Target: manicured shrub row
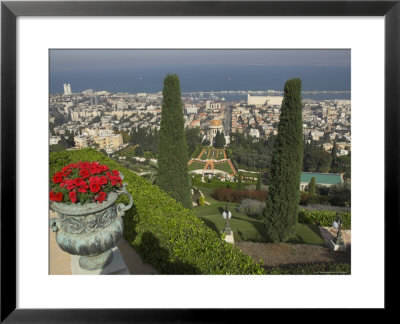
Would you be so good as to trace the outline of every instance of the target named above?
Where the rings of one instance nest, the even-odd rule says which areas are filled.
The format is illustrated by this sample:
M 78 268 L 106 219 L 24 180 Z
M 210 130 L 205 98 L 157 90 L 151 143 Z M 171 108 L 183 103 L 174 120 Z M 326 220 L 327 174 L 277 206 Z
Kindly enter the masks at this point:
M 230 188 L 218 188 L 213 190 L 212 197 L 217 200 L 222 201 L 239 203 L 244 199 L 250 199 L 257 200 L 263 202 L 265 202 L 268 194 L 266 191 L 246 190 L 234 190 Z
M 301 209 L 298 214 L 298 221 L 301 223 L 308 223 L 326 227 L 332 226 L 332 222 L 337 219 L 336 212 L 332 211 L 312 210 L 307 210 Z M 351 212 L 346 212 L 344 213 L 340 213 L 342 218 L 342 229 L 351 229 Z
M 300 200 L 299 204 L 301 205 L 320 204 L 326 205 L 330 205 L 330 201 L 328 197 L 329 196 L 325 196 L 316 194 L 312 194 L 304 192 L 301 192 L 300 195 Z
M 198 199 L 198 204 L 200 207 L 204 207 L 205 205 L 205 200 L 204 196 L 200 196 Z
M 194 216 L 192 212 L 184 208 L 172 198 L 157 187 L 150 184 L 144 179 L 113 161 L 101 153 L 91 149 L 50 153 L 50 180 L 56 171 L 60 170 L 63 166 L 80 161 L 97 161 L 121 172 L 124 176 L 123 182 L 128 184 L 127 189 L 134 199 L 134 207 L 126 213 L 124 217 L 125 229 L 124 236 L 141 256 L 145 262 L 151 264 L 163 274 L 264 274 L 264 269 L 250 257 L 242 253 L 237 247 L 222 240 L 218 234 L 206 226 L 203 221 Z M 122 200 L 127 203 L 125 196 Z
M 194 175 L 192 178 L 192 185 L 194 186 L 198 186 L 208 188 L 220 188 L 235 187 L 237 184 L 235 182 L 223 181 L 215 177 L 210 179 L 206 178 L 205 177 L 205 182 L 201 182 L 201 176 L 199 175 Z
M 338 275 L 347 275 L 351 274 L 351 265 L 347 263 L 318 263 L 314 264 L 303 264 L 283 266 L 280 267 L 266 268 L 266 274 L 285 275 L 291 274 L 294 275 L 300 275 L 304 274 L 313 275 L 329 275 L 333 274 Z

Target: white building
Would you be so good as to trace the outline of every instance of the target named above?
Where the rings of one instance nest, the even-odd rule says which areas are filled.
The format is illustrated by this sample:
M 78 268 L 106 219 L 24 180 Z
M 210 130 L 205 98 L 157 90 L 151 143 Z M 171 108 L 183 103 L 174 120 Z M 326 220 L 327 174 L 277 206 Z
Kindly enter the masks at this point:
M 218 119 L 215 119 L 211 121 L 211 124 L 207 132 L 206 138 L 212 143 L 213 143 L 214 138 L 219 130 L 220 134 L 221 133 L 223 132 L 223 128 L 222 121 Z
M 87 136 L 83 135 L 77 135 L 79 136 L 74 136 L 75 147 L 79 148 L 79 149 L 88 147 L 89 145 L 89 138 Z
M 253 96 L 249 94 L 248 93 L 247 100 L 247 105 L 251 105 L 260 106 L 265 105 L 267 100 L 267 96 Z
M 63 85 L 64 89 L 64 95 L 71 95 L 72 93 L 71 89 L 71 85 L 69 84 L 65 84 Z
M 88 89 L 83 91 L 82 90 L 82 94 L 93 96 L 94 94 L 94 90 L 92 89 Z
M 253 137 L 258 138 L 260 137 L 260 133 L 258 129 L 251 128 L 253 129 L 250 129 L 249 135 Z
M 283 96 L 267 96 L 267 106 L 281 106 L 283 100 Z
M 59 136 L 50 136 L 49 145 L 53 145 L 58 144 L 58 143 L 61 139 L 61 137 Z
M 206 110 L 220 110 L 221 108 L 221 103 L 218 103 L 210 101 L 206 101 Z
M 194 106 L 196 105 L 191 105 L 189 106 L 185 106 L 186 112 L 188 114 L 197 114 L 198 110 L 198 107 Z

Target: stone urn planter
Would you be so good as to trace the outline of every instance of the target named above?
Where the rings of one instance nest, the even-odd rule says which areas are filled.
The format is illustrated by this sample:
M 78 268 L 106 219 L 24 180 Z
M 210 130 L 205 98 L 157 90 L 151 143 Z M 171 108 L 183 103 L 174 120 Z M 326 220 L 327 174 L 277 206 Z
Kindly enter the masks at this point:
M 50 209 L 58 213 L 59 218 L 50 218 L 50 227 L 56 234 L 56 240 L 60 248 L 67 253 L 80 256 L 79 261 L 80 267 L 87 270 L 93 270 L 102 269 L 111 263 L 113 256 L 112 248 L 114 247 L 122 235 L 124 227 L 122 217 L 126 211 L 132 207 L 133 201 L 131 196 L 126 189 L 126 184 L 124 183 L 121 189 L 109 193 L 106 201 L 82 204 L 69 204 L 53 201 L 50 204 Z M 127 206 L 122 203 L 116 204 L 116 200 L 122 193 L 129 197 L 130 201 Z

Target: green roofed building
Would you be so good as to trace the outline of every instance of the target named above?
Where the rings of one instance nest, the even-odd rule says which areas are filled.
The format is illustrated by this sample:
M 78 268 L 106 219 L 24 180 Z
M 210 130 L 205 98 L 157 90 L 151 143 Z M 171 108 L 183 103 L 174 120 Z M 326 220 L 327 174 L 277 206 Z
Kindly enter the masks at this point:
M 343 183 L 343 180 L 340 174 L 326 173 L 301 172 L 301 176 L 300 185 L 300 190 L 305 190 L 305 189 L 309 184 L 311 182 L 311 178 L 315 176 L 315 180 L 316 184 L 327 186 L 329 187 L 338 183 Z

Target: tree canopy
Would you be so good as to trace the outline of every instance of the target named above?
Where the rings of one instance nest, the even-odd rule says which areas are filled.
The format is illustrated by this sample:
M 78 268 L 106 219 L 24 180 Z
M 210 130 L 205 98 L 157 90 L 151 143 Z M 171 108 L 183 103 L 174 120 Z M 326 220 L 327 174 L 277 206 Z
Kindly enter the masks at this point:
M 179 79 L 177 75 L 167 75 L 164 80 L 162 108 L 160 130 L 160 134 L 158 154 L 158 169 L 156 179 L 156 184 L 185 207 L 191 209 L 193 205 L 191 197 L 191 186 L 188 171 L 188 161 L 189 157 L 187 144 L 185 136 L 183 112 Z
M 277 138 L 274 146 L 271 167 L 269 186 L 269 194 L 266 203 L 264 215 L 267 239 L 271 241 L 278 242 L 283 241 L 296 232 L 297 226 L 297 219 L 299 199 L 299 194 L 300 178 L 302 169 L 303 145 L 302 109 L 301 98 L 301 79 L 291 79 L 286 82 L 284 89 L 284 97 L 282 103 Z

